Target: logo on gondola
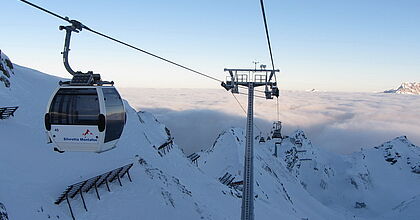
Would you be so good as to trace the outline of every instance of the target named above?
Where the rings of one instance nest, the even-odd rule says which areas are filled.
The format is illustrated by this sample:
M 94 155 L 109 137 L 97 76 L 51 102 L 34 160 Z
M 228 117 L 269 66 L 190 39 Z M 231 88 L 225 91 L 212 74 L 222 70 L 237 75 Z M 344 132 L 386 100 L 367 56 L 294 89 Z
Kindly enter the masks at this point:
M 93 135 L 92 131 L 91 133 L 89 129 L 87 129 L 86 132 L 82 133 L 82 135 L 86 137 L 86 135 Z
M 90 136 L 94 136 L 94 135 L 88 128 L 86 131 L 81 134 L 85 137 L 63 137 L 64 141 L 79 142 L 96 142 L 98 141 L 98 137 L 96 135 L 96 138 Z M 88 135 L 89 137 L 87 137 Z

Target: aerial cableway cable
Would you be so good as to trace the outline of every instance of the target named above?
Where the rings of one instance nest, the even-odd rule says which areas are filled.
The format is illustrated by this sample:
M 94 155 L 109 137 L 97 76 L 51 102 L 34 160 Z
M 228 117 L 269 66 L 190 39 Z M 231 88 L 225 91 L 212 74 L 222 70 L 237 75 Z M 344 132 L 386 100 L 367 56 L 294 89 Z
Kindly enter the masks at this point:
M 261 10 L 264 22 L 265 32 L 267 40 L 268 47 L 271 61 L 273 71 L 275 69 L 273 56 L 270 39 L 269 34 L 268 26 L 266 17 L 265 12 L 264 4 L 263 0 L 260 0 Z M 277 97 L 277 103 L 276 107 L 277 113 L 277 121 L 279 121 L 279 106 L 278 95 Z M 276 76 L 273 72 L 269 77 L 268 81 L 270 81 L 271 80 L 273 75 L 276 82 L 277 82 Z
M 219 82 L 222 83 L 223 81 L 211 76 L 185 66 L 170 60 L 157 55 L 137 47 L 107 35 L 92 29 L 75 20 L 71 20 L 67 17 L 64 17 L 57 14 L 30 2 L 25 0 L 19 0 L 29 5 L 47 13 L 63 20 L 76 25 L 93 33 L 113 41 L 131 48 L 138 51 L 154 57 L 161 60 L 177 66 L 200 75 Z
M 245 114 L 247 114 L 247 112 L 243 106 L 235 95 L 234 93 L 231 93 L 234 98 L 238 104 Z M 254 123 L 254 125 L 260 132 L 261 134 L 262 132 L 262 130 L 258 127 L 256 123 Z M 238 93 L 241 94 L 243 93 Z
M 20 1 L 29 5 L 44 12 L 74 25 L 81 29 L 85 29 L 93 33 L 113 41 L 133 49 L 164 61 L 177 66 L 179 67 L 200 75 L 221 83 L 223 83 L 223 81 L 204 73 L 197 71 L 193 69 L 177 63 L 147 51 L 127 43 L 102 33 L 90 28 L 75 20 L 71 20 L 67 17 L 62 16 L 58 14 L 44 8 L 34 4 L 26 0 L 20 0 Z M 234 94 L 233 96 L 239 105 L 242 110 L 246 113 L 246 111 Z M 261 130 L 256 126 L 258 130 L 262 131 Z M 262 91 L 257 91 L 260 92 L 264 92 Z
M 265 30 L 268 46 L 272 67 L 273 70 L 275 69 L 273 57 L 272 52 L 270 39 L 269 34 L 268 26 L 266 17 L 265 12 L 263 0 L 260 0 L 262 14 L 264 22 Z M 273 74 L 276 79 L 276 76 L 273 71 L 269 78 L 268 81 L 271 81 Z

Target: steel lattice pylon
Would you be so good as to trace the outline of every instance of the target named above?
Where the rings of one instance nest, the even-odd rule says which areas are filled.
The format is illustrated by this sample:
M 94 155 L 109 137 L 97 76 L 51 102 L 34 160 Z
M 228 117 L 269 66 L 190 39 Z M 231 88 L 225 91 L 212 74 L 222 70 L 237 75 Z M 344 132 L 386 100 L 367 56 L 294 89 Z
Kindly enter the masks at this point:
M 271 82 L 266 79 L 273 75 L 280 70 L 251 69 L 225 69 L 230 75 L 226 81 L 226 83 L 222 83 L 222 86 L 233 93 L 239 93 L 239 86 L 244 86 L 248 88 L 248 108 L 247 113 L 246 136 L 246 142 L 244 160 L 243 191 L 241 213 L 241 220 L 254 220 L 254 196 L 253 189 L 254 183 L 253 176 L 253 145 L 254 139 L 253 130 L 254 124 L 253 120 L 254 94 L 254 88 L 260 86 L 265 86 L 265 95 L 267 99 L 272 99 L 272 95 L 278 97 L 279 91 L 275 82 Z M 248 74 L 238 74 L 238 72 L 245 72 Z M 264 74 L 255 74 L 258 73 L 266 73 Z
M 254 219 L 253 206 L 254 208 L 253 201 L 253 142 L 253 114 L 254 92 L 254 86 L 251 81 L 248 86 L 248 107 L 247 114 L 246 137 L 245 155 L 244 168 L 244 183 L 242 201 L 241 220 L 250 220 Z

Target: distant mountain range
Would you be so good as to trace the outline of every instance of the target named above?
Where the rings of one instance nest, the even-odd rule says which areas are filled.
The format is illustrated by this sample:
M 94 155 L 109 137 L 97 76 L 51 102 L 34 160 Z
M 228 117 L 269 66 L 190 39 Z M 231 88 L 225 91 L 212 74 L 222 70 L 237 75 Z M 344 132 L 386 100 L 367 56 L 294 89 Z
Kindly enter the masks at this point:
M 411 94 L 420 95 L 420 83 L 415 82 L 409 83 L 411 82 L 404 82 L 406 83 L 402 83 L 397 89 L 393 89 L 384 91 L 384 93 L 389 93 L 406 94 Z

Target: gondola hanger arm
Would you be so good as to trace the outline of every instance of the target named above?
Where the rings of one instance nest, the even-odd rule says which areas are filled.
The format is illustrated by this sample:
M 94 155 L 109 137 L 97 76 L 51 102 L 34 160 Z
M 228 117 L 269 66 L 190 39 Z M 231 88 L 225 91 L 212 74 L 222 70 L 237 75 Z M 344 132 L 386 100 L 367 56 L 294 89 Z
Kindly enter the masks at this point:
M 83 74 L 81 71 L 77 71 L 77 72 L 72 69 L 69 63 L 69 56 L 70 46 L 71 36 L 72 32 L 79 33 L 84 28 L 88 28 L 81 23 L 81 22 L 74 20 L 69 20 L 66 16 L 67 21 L 71 23 L 71 25 L 67 26 L 59 26 L 59 30 L 65 30 L 66 32 L 64 48 L 63 53 L 62 51 L 63 57 L 63 62 L 66 70 L 73 76 L 77 74 Z M 92 74 L 93 74 L 91 70 L 84 74 Z

